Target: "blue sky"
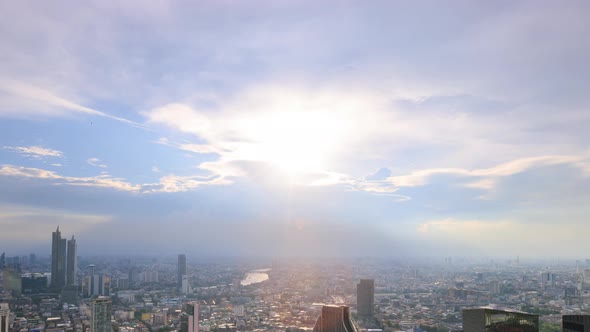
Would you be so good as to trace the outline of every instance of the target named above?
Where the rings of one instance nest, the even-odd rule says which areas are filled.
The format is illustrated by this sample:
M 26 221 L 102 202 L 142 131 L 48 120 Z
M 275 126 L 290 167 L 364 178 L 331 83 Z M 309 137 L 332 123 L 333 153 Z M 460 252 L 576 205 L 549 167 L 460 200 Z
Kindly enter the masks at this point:
M 197 255 L 451 255 L 581 257 L 589 249 L 590 153 L 590 62 L 590 5 L 584 1 L 405 2 L 389 1 L 353 2 L 318 1 L 84 2 L 67 1 L 46 3 L 24 1 L 0 3 L 0 242 L 7 253 L 49 252 L 50 233 L 58 224 L 66 235 L 76 234 L 81 254 L 167 254 L 181 252 Z

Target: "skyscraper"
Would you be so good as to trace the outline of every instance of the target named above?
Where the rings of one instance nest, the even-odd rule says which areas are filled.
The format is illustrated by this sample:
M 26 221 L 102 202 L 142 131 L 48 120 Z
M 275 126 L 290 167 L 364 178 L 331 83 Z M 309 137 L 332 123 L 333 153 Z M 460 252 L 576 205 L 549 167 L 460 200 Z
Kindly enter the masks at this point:
M 101 297 L 93 299 L 92 304 L 91 330 L 91 332 L 111 332 L 111 320 L 112 302 L 110 298 L 106 297 Z
M 357 311 L 360 316 L 372 316 L 373 312 L 374 300 L 374 279 L 361 279 L 357 286 Z
M 9 307 L 7 303 L 0 303 L 0 332 L 9 332 L 9 320 L 10 312 Z
M 68 240 L 67 245 L 67 263 L 66 284 L 69 285 L 77 285 L 77 248 L 76 241 L 73 235 L 71 239 L 72 240 Z
M 322 311 L 321 314 L 318 318 L 313 329 L 313 332 L 355 332 L 357 331 L 350 317 L 350 311 L 348 306 L 327 305 L 322 307 Z
M 56 231 L 52 233 L 52 252 L 51 287 L 57 289 L 62 287 L 65 285 L 66 277 L 66 239 L 61 239 L 61 233 L 58 226 Z
M 183 254 L 179 254 L 178 256 L 177 271 L 177 289 L 180 291 L 182 289 L 182 285 L 183 275 L 187 275 L 186 260 L 186 256 Z
M 180 332 L 199 332 L 199 303 L 186 303 L 180 317 L 181 323 Z

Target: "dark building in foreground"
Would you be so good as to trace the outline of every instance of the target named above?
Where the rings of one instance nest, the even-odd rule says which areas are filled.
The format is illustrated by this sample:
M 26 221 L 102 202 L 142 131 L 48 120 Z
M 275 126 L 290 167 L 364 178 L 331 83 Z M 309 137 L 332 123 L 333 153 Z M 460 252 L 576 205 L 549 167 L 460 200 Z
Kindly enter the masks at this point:
M 483 307 L 481 308 L 472 308 L 463 310 L 463 332 L 503 332 L 507 331 L 516 332 L 539 332 L 539 316 L 518 311 L 506 310 L 500 310 L 493 308 Z
M 361 279 L 357 286 L 357 311 L 360 316 L 372 316 L 373 312 L 374 300 L 374 279 Z
M 180 316 L 180 332 L 199 332 L 199 303 L 187 303 L 183 308 L 183 310 Z
M 562 322 L 563 332 L 590 332 L 590 315 L 562 315 Z
M 322 307 L 322 311 L 320 316 L 318 318 L 313 329 L 313 332 L 357 332 L 355 326 L 350 317 L 350 311 L 348 306 L 331 305 L 327 305 Z

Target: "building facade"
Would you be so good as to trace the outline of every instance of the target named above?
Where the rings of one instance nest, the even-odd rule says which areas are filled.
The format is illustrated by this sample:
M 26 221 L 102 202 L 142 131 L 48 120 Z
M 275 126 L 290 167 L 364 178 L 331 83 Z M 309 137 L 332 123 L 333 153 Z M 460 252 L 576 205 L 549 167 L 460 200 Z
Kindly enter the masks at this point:
M 55 289 L 60 289 L 65 285 L 66 279 L 66 239 L 61 239 L 61 233 L 58 226 L 56 231 L 52 233 L 52 250 L 51 273 L 51 287 Z
M 92 303 L 91 332 L 111 332 L 111 322 L 112 302 L 110 298 L 106 297 L 101 297 L 93 299 Z
M 502 310 L 486 307 L 481 308 L 471 308 L 463 310 L 463 332 L 497 332 L 508 331 L 535 332 L 539 332 L 539 316 L 532 314 L 517 311 L 507 310 Z
M 562 324 L 563 332 L 590 332 L 590 315 L 562 315 Z
M 7 303 L 0 303 L 0 332 L 9 332 L 9 330 L 10 324 L 9 326 L 10 311 L 9 307 Z
M 348 306 L 327 305 L 322 307 L 321 315 L 318 318 L 313 328 L 313 332 L 358 332 L 350 316 L 350 311 Z
M 177 271 L 177 289 L 180 290 L 182 289 L 182 284 L 183 276 L 187 274 L 186 259 L 186 255 L 182 254 L 178 254 Z
M 181 323 L 180 332 L 199 332 L 199 303 L 187 303 L 184 307 L 183 311 L 180 318 Z
M 67 264 L 66 269 L 67 267 L 66 280 L 66 285 L 78 285 L 77 278 L 77 243 L 73 235 L 71 239 L 67 241 Z
M 374 299 L 374 279 L 361 279 L 357 286 L 357 311 L 360 316 L 373 316 Z

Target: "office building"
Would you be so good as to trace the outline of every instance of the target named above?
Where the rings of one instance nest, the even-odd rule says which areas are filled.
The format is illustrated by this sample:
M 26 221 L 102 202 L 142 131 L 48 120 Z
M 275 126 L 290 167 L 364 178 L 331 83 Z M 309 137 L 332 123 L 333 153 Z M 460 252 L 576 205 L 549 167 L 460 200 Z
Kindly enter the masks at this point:
M 109 275 L 99 274 L 94 274 L 92 271 L 91 274 L 83 277 L 82 286 L 82 291 L 83 297 L 104 296 L 110 296 L 111 286 L 111 278 Z
M 51 273 L 51 287 L 55 289 L 61 289 L 65 285 L 66 277 L 66 239 L 61 239 L 61 233 L 58 226 L 56 231 L 52 233 L 52 250 Z
M 79 303 L 79 294 L 78 287 L 74 285 L 67 285 L 62 288 L 60 295 L 60 304 L 62 304 L 66 303 L 72 305 L 78 305 Z
M 27 294 L 35 294 L 47 292 L 48 277 L 44 274 L 40 273 L 28 273 L 21 276 L 21 287 L 22 293 Z
M 321 315 L 318 318 L 313 329 L 313 332 L 356 332 L 357 330 L 355 326 L 350 317 L 350 311 L 348 306 L 327 305 L 322 307 Z
M 75 239 L 73 235 L 71 239 L 67 241 L 67 262 L 66 285 L 78 285 L 77 278 L 77 247 Z
M 110 298 L 106 297 L 99 297 L 92 301 L 91 332 L 111 332 L 111 320 L 112 302 Z
M 189 279 L 187 275 L 183 275 L 182 277 L 181 288 L 181 293 L 183 294 L 187 294 L 192 293 L 192 288 L 190 285 Z
M 562 332 L 590 332 L 590 315 L 562 315 Z
M 178 256 L 177 269 L 177 289 L 181 291 L 182 287 L 183 276 L 187 274 L 186 260 L 186 256 L 183 254 L 179 254 Z
M 9 332 L 9 328 L 10 326 L 9 321 L 10 315 L 10 311 L 9 307 L 7 303 L 0 303 L 0 332 Z
M 357 311 L 360 316 L 372 316 L 373 312 L 374 300 L 374 279 L 361 279 L 357 286 Z
M 181 321 L 180 332 L 199 332 L 199 303 L 186 303 L 181 314 L 180 321 Z
M 510 310 L 501 310 L 489 307 L 483 307 L 481 308 L 471 308 L 463 310 L 463 332 L 480 332 L 484 331 L 489 332 L 511 331 L 532 332 L 539 332 L 539 316 L 523 312 Z

